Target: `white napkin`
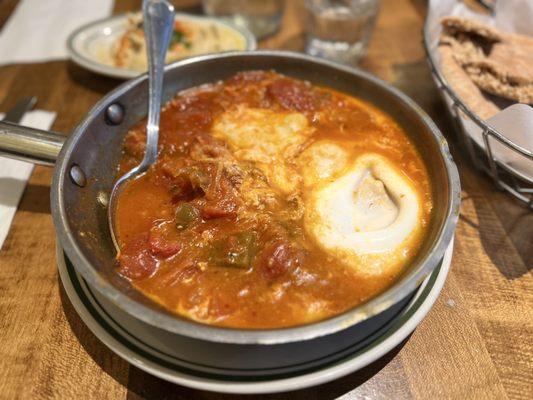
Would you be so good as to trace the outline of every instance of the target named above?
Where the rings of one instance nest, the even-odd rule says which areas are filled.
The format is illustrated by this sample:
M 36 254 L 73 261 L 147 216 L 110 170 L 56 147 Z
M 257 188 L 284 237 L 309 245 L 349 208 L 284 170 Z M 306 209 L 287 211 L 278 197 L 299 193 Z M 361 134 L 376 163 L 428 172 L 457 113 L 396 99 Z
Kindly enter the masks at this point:
M 513 142 L 529 151 L 533 151 L 533 108 L 528 105 L 516 103 L 506 108 L 487 120 L 486 123 L 500 132 Z M 510 167 L 533 180 L 533 162 L 518 152 L 510 149 L 491 136 L 489 138 L 490 146 L 495 159 L 506 164 Z M 478 126 L 469 119 L 461 116 L 461 120 L 465 129 L 468 133 L 480 147 L 485 148 L 482 131 Z
M 0 156 L 0 249 L 1 249 L 9 230 L 20 199 L 33 169 L 33 164 Z M 45 130 L 49 129 L 56 117 L 56 113 L 42 110 L 35 110 L 26 113 L 20 123 L 22 125 Z M 0 114 L 0 119 L 4 117 Z
M 78 27 L 97 19 L 105 18 L 111 14 L 113 4 L 113 0 L 21 0 L 15 10 L 6 23 L 0 35 L 0 65 L 14 63 L 39 62 L 57 59 L 67 58 L 66 43 L 69 34 Z

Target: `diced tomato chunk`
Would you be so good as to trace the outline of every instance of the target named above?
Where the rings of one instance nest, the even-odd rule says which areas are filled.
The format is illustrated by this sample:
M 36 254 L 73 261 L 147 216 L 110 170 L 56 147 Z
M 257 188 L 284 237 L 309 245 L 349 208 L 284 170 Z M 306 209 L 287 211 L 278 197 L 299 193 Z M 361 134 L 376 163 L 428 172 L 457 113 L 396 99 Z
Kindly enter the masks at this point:
M 295 81 L 288 79 L 279 79 L 268 85 L 267 90 L 268 95 L 281 104 L 285 109 L 300 111 L 309 111 L 316 110 L 320 104 L 319 100 L 312 87 L 306 83 Z
M 179 239 L 179 235 L 175 226 L 174 221 L 166 221 L 158 223 L 151 228 L 149 236 L 149 245 L 151 253 L 159 257 L 168 258 L 178 253 L 182 249 L 182 244 Z
M 121 250 L 118 259 L 120 266 L 119 273 L 127 278 L 136 280 L 146 278 L 152 275 L 155 271 L 157 267 L 157 260 L 150 251 L 148 241 L 148 234 L 142 234 L 125 244 Z
M 259 267 L 262 273 L 268 278 L 273 279 L 293 270 L 303 262 L 304 254 L 302 250 L 295 248 L 286 242 L 276 241 L 266 245 L 262 252 L 259 263 Z
M 222 176 L 217 183 L 213 180 L 205 194 L 205 197 L 196 200 L 196 204 L 200 210 L 201 214 L 204 219 L 209 219 L 225 217 L 232 217 L 236 216 L 240 202 L 233 192 L 232 186 L 227 177 Z
M 222 198 L 224 199 L 219 199 L 205 202 L 201 209 L 202 218 L 209 219 L 225 217 L 232 217 L 236 215 L 237 209 L 237 204 L 229 199 Z

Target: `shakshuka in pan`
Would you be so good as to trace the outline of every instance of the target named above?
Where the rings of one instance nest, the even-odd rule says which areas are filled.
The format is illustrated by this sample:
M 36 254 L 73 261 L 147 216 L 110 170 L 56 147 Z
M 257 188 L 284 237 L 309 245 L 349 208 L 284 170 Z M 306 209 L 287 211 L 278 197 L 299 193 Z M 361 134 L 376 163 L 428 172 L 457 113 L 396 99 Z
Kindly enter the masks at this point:
M 359 99 L 270 71 L 251 71 L 238 74 L 224 81 L 203 85 L 179 93 L 162 109 L 158 161 L 143 175 L 128 185 L 119 197 L 116 221 L 120 251 L 117 257 L 117 273 L 129 279 L 138 290 L 171 312 L 202 323 L 224 327 L 256 329 L 288 327 L 313 322 L 337 315 L 379 294 L 394 282 L 417 253 L 429 224 L 432 207 L 431 185 L 426 168 L 417 150 L 401 127 L 384 112 Z M 118 176 L 136 166 L 145 154 L 145 121 L 141 122 L 126 135 Z

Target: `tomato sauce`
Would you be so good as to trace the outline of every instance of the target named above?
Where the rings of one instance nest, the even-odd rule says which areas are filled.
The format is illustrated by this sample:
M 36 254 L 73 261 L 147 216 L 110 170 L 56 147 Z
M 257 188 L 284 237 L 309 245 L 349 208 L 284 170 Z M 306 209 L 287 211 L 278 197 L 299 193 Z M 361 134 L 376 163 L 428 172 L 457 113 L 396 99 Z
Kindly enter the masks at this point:
M 138 290 L 167 309 L 184 317 L 212 325 L 253 329 L 286 327 L 307 323 L 337 315 L 371 298 L 391 285 L 401 271 L 376 277 L 358 273 L 329 254 L 308 237 L 303 222 L 306 195 L 297 161 L 298 155 L 311 143 L 324 138 L 349 143 L 351 158 L 369 150 L 384 155 L 413 182 L 424 206 L 421 214 L 427 227 L 431 212 L 431 189 L 426 169 L 416 150 L 400 127 L 388 116 L 367 103 L 326 88 L 322 88 L 269 71 L 252 71 L 238 74 L 226 81 L 205 85 L 178 93 L 162 110 L 158 161 L 143 175 L 128 185 L 119 197 L 116 221 L 120 251 L 117 257 L 117 273 L 129 279 Z M 256 161 L 252 158 L 238 158 L 240 153 L 213 134 L 213 127 L 223 114 L 239 108 L 268 110 L 284 115 L 291 113 L 305 116 L 307 132 L 280 164 Z M 141 121 L 125 137 L 123 155 L 117 176 L 122 175 L 140 162 L 144 153 L 145 121 Z M 296 177 L 286 191 L 273 187 L 268 174 L 270 168 L 286 168 L 288 178 Z M 421 238 L 412 245 L 411 256 L 415 254 Z

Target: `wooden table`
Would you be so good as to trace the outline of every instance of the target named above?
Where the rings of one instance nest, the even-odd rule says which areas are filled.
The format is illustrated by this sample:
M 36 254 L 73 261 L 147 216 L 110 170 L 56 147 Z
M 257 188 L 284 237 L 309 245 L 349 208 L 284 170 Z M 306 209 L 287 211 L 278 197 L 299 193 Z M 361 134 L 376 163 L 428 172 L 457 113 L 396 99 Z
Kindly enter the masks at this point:
M 408 399 L 413 398 L 533 398 L 533 215 L 506 194 L 497 191 L 490 180 L 474 170 L 455 141 L 455 136 L 442 102 L 430 77 L 421 45 L 421 29 L 427 5 L 421 0 L 384 0 L 369 54 L 361 66 L 396 86 L 411 96 L 432 116 L 449 139 L 461 173 L 463 202 L 456 237 L 452 268 L 442 293 L 431 312 L 408 340 L 388 355 L 366 368 L 341 379 L 318 387 L 290 393 L 261 397 L 276 399 L 289 399 L 378 398 Z M 233 397 L 183 388 L 153 377 L 128 364 L 101 344 L 75 313 L 59 282 L 56 268 L 54 228 L 50 214 L 49 189 L 52 171 L 43 167 L 36 167 L 22 198 L 9 235 L 0 254 L 0 398 L 136 399 L 140 398 L 213 399 Z M 5 111 L 23 96 L 36 95 L 39 100 L 38 107 L 59 113 L 53 129 L 62 132 L 69 132 L 99 98 L 120 82 L 90 73 L 65 60 L 38 64 L 0 67 L 0 110 Z M 281 31 L 275 36 L 261 43 L 262 47 L 301 50 L 303 45 L 301 1 L 289 1 Z M 0 24 L 5 23 L 17 1 L 5 0 L 0 5 Z M 138 9 L 141 1 L 117 1 L 115 12 Z

